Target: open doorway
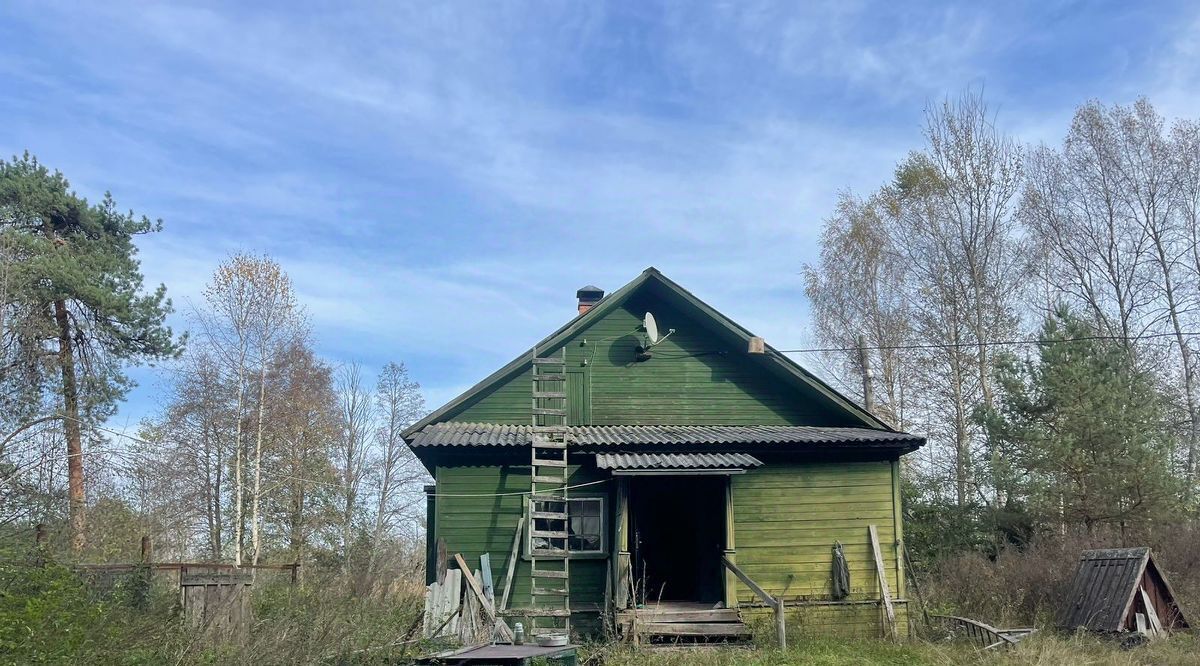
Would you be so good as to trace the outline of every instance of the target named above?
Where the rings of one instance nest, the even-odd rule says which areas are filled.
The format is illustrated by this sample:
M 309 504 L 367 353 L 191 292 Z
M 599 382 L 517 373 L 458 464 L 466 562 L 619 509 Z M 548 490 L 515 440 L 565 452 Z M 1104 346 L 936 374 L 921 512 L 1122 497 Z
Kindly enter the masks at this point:
M 715 603 L 723 599 L 723 590 L 720 558 L 724 548 L 724 499 L 726 478 L 722 476 L 641 476 L 631 478 L 629 494 L 633 572 L 638 592 L 638 602 L 679 601 Z

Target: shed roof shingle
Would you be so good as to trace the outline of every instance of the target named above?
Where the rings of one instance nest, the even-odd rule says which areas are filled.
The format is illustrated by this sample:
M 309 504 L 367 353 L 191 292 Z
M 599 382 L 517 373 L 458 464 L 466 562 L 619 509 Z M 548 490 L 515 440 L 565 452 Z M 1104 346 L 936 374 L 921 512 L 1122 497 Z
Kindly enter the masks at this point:
M 693 469 L 723 469 L 721 470 L 751 468 L 761 466 L 762 462 L 752 456 L 742 453 L 597 453 L 596 458 L 597 467 L 601 469 L 626 470 Z

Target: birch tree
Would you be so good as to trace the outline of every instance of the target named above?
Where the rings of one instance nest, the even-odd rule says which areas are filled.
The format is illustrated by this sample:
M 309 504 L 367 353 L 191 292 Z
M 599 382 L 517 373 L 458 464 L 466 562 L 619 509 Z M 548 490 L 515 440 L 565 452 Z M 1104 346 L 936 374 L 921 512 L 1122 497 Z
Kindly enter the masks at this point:
M 196 319 L 200 322 L 209 341 L 220 354 L 224 363 L 233 373 L 236 398 L 234 416 L 233 464 L 234 478 L 233 500 L 234 520 L 234 564 L 241 567 L 244 548 L 244 467 L 245 449 L 243 443 L 248 364 L 252 344 L 256 302 L 247 259 L 242 255 L 235 255 L 218 267 L 204 291 L 208 311 L 197 313 Z
M 379 375 L 375 393 L 375 410 L 380 422 L 375 433 L 377 453 L 373 466 L 375 470 L 377 498 L 368 570 L 370 580 L 378 570 L 386 531 L 395 527 L 396 520 L 408 506 L 405 500 L 412 501 L 414 485 L 426 475 L 401 436 L 402 431 L 421 417 L 425 410 L 419 384 L 412 380 L 403 364 L 388 363 Z
M 336 445 L 335 459 L 340 479 L 342 506 L 341 527 L 342 565 L 343 573 L 349 573 L 351 557 L 354 521 L 360 514 L 361 492 L 369 450 L 369 436 L 374 415 L 371 393 L 365 382 L 361 368 L 358 364 L 351 364 L 342 368 L 337 377 L 337 389 L 339 404 L 340 433 Z
M 833 352 L 834 360 L 852 374 L 860 374 L 864 371 L 856 348 L 861 337 L 869 348 L 868 362 L 876 366 L 871 374 L 876 385 L 876 413 L 894 426 L 903 430 L 910 425 L 906 418 L 905 399 L 913 369 L 897 346 L 912 342 L 912 320 L 905 287 L 908 276 L 898 251 L 893 245 L 889 223 L 893 220 L 882 197 L 877 195 L 865 201 L 843 192 L 834 215 L 826 220 L 821 237 L 821 251 L 818 263 L 804 266 L 805 291 L 812 305 L 811 326 L 821 346 L 845 350 Z

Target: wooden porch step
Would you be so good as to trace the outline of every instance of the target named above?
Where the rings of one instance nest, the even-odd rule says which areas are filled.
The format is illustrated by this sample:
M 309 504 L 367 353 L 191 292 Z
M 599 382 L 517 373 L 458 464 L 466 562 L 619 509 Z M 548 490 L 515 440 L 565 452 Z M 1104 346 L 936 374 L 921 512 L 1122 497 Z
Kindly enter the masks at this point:
M 654 623 L 702 623 L 725 622 L 736 623 L 741 622 L 738 611 L 734 609 L 724 609 L 690 610 L 644 608 L 637 611 L 636 616 L 639 623 L 647 622 Z M 620 617 L 622 621 L 631 621 L 633 614 L 626 611 L 621 613 Z
M 643 623 L 639 622 L 637 626 L 639 634 L 646 636 L 683 636 L 706 637 L 750 637 L 750 632 L 746 625 L 740 622 L 714 622 L 710 623 L 692 622 L 651 622 Z

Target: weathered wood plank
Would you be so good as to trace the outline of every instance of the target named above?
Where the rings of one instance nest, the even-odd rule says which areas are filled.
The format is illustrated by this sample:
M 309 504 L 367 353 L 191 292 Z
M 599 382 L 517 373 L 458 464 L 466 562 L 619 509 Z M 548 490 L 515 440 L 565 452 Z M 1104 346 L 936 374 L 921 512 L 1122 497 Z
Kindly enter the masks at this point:
M 898 638 L 897 634 L 896 617 L 889 590 L 884 562 L 880 549 L 880 545 L 876 526 L 872 524 L 868 529 L 873 553 L 873 557 L 879 582 L 881 597 L 885 611 L 887 635 L 893 639 Z
M 638 625 L 638 631 L 643 634 L 654 635 L 689 636 L 746 636 L 750 634 L 749 629 L 742 623 L 721 622 L 715 623 L 700 623 L 686 622 L 682 623 L 642 622 L 639 616 Z
M 487 599 L 479 583 L 471 574 L 462 555 L 456 553 L 454 558 L 459 567 L 460 573 L 466 581 L 469 589 L 479 601 L 485 614 L 491 622 L 495 624 L 500 635 L 507 640 L 512 640 L 512 632 L 504 623 L 499 621 L 495 609 Z

